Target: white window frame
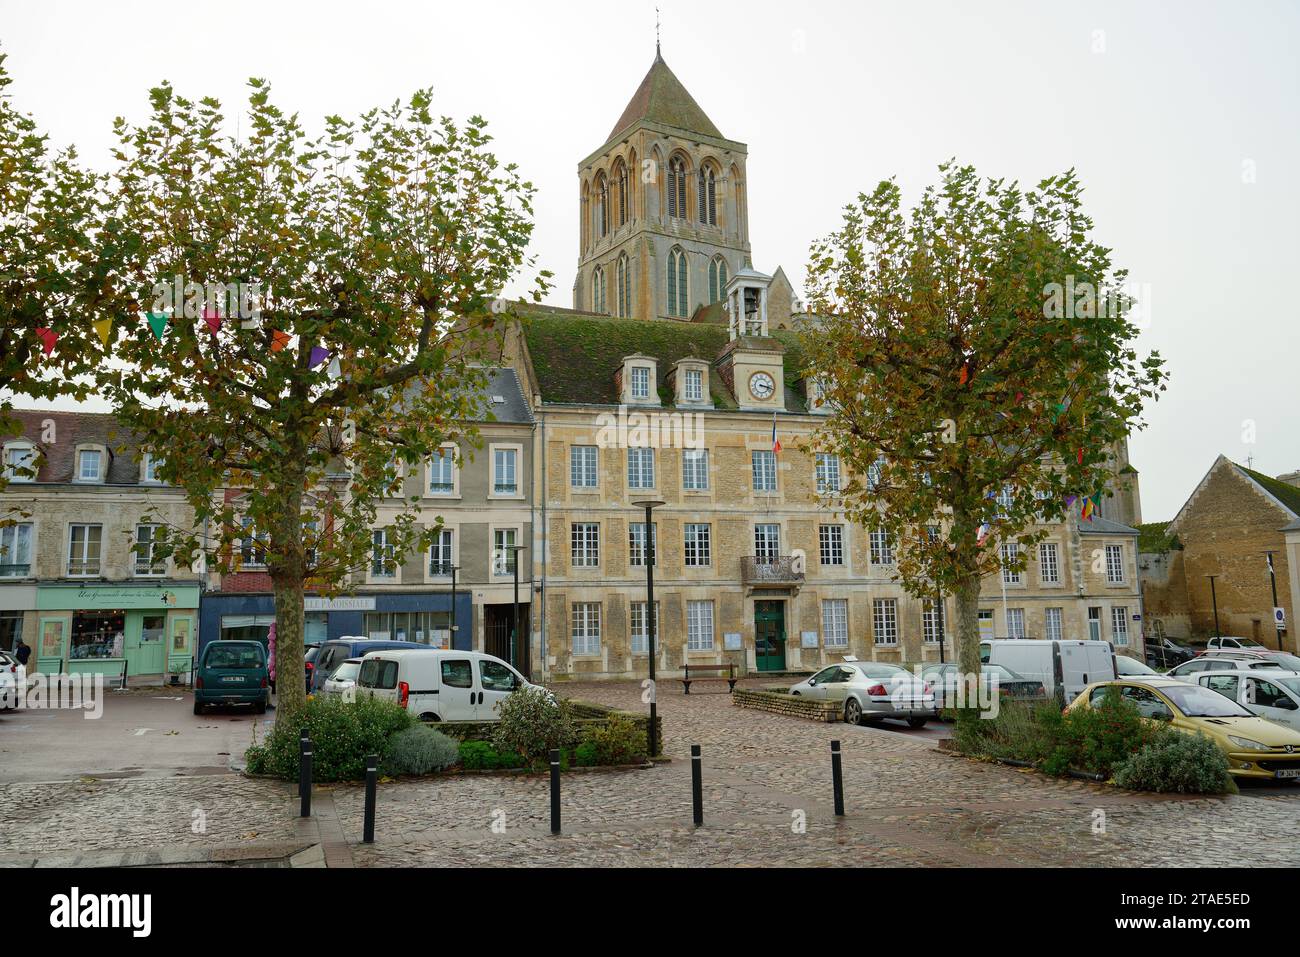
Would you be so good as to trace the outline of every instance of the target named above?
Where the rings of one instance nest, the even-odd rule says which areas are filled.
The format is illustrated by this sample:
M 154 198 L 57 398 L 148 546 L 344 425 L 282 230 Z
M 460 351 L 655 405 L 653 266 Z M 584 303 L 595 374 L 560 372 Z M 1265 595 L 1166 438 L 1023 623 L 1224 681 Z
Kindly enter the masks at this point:
M 630 568 L 645 568 L 645 522 L 630 522 L 628 526 L 629 555 L 628 562 Z M 651 542 L 654 552 L 654 567 L 660 567 L 657 536 L 657 523 L 651 523 Z M 639 529 L 639 534 L 635 531 Z
M 872 603 L 873 641 L 875 645 L 885 647 L 898 647 L 898 603 L 896 598 L 875 598 Z
M 684 567 L 712 567 L 711 523 L 685 523 L 684 528 Z
M 1063 632 L 1063 607 L 1046 607 L 1044 614 L 1044 640 L 1061 640 Z
M 1106 572 L 1106 580 L 1108 585 L 1123 585 L 1127 584 L 1124 549 L 1122 545 L 1112 544 L 1106 544 L 1104 549 Z
M 933 598 L 925 598 L 922 604 L 922 621 L 923 643 L 933 645 L 940 644 L 943 638 L 944 624 L 944 608 L 942 602 Z
M 817 494 L 822 495 L 837 494 L 841 489 L 841 477 L 840 460 L 838 454 L 818 452 L 816 456 L 816 464 L 815 471 Z
M 870 563 L 875 566 L 890 567 L 896 563 L 893 552 L 893 545 L 886 529 L 874 528 L 869 531 L 869 551 Z
M 756 561 L 762 562 L 764 561 L 777 562 L 781 559 L 781 528 L 779 523 L 766 522 L 755 524 L 753 533 L 754 553 Z M 775 530 L 774 536 L 765 532 L 760 536 L 760 530 Z
M 652 376 L 650 366 L 634 364 L 629 369 L 630 380 L 629 385 L 629 396 L 634 401 L 650 401 L 652 388 Z
M 1111 606 L 1112 640 L 1117 647 L 1127 647 L 1129 643 L 1129 612 L 1127 606 Z
M 1025 608 L 1006 608 L 1006 621 L 1007 637 L 1013 639 L 1024 639 L 1026 635 Z
M 17 473 L 17 468 L 30 469 L 35 472 L 33 467 L 39 456 L 38 452 L 34 443 L 27 441 L 14 441 L 4 444 L 3 475 L 10 483 L 29 484 L 35 482 L 38 477 L 34 474 L 26 475 Z M 11 457 L 15 453 L 23 453 L 21 462 L 11 462 Z
M 571 445 L 570 450 L 569 462 L 570 466 L 570 488 L 586 491 L 599 489 L 599 450 L 598 446 L 578 445 Z
M 571 522 L 571 565 L 575 568 L 598 568 L 600 563 L 600 524 L 595 522 Z
M 147 452 L 142 455 L 141 468 L 141 476 L 140 480 L 142 484 L 159 485 L 165 484 L 157 475 L 157 471 L 163 464 L 163 460 Z
M 573 657 L 599 657 L 601 653 L 601 602 L 576 602 L 571 605 L 570 623 L 571 627 L 571 645 Z
M 76 446 L 74 459 L 75 465 L 73 480 L 74 484 L 105 484 L 108 465 L 108 458 L 106 450 L 102 446 L 94 445 Z M 89 454 L 97 455 L 98 467 L 94 477 L 86 477 L 84 473 L 84 459 Z
M 21 573 L 11 572 L 0 573 L 1 578 L 23 578 L 32 577 L 34 563 L 36 535 L 36 525 L 31 522 L 16 522 L 0 529 L 0 567 L 15 566 L 26 566 L 27 570 Z M 26 529 L 26 561 L 15 561 L 19 544 L 20 529 Z
M 1044 586 L 1062 585 L 1060 570 L 1059 549 L 1057 542 L 1041 542 L 1039 546 L 1039 570 L 1040 584 Z
M 687 651 L 694 653 L 709 653 L 715 651 L 715 629 L 714 602 L 710 600 L 687 601 Z
M 493 526 L 490 530 L 491 554 L 490 553 L 491 573 L 493 578 L 513 579 L 514 575 L 510 564 L 512 553 L 515 562 L 518 562 L 518 551 L 511 553 L 508 549 L 509 545 L 519 545 L 522 537 L 522 528 L 518 526 Z M 503 541 L 508 532 L 510 539 L 508 544 Z M 498 543 L 498 537 L 502 537 L 502 543 Z
M 451 578 L 451 569 L 457 565 L 457 536 L 454 528 L 444 526 L 435 532 L 435 537 L 430 544 L 428 554 L 428 564 L 427 572 L 430 578 Z M 445 563 L 435 560 L 445 552 L 446 558 Z M 446 571 L 440 570 L 445 567 Z
M 704 399 L 704 373 L 702 369 L 683 369 L 683 400 L 689 403 L 702 403 Z
M 847 648 L 849 644 L 848 615 L 848 600 L 843 598 L 822 600 L 822 640 L 825 648 Z
M 1018 542 L 1005 542 L 1000 545 L 999 553 L 1002 575 L 1002 583 L 1006 585 L 1023 585 L 1023 576 L 1021 572 L 1011 570 L 1009 563 L 1018 561 L 1020 552 L 1020 546 Z
M 370 556 L 368 567 L 368 580 L 379 582 L 395 582 L 400 579 L 401 569 L 401 564 L 397 559 L 394 545 L 389 539 L 389 529 L 385 527 L 371 529 L 372 537 Z M 383 548 L 386 558 L 390 560 L 392 565 L 392 571 L 376 571 L 376 552 Z M 375 540 L 378 535 L 380 540 Z
M 241 529 L 241 534 L 237 540 L 241 558 L 239 571 L 264 570 L 267 566 L 265 561 L 267 548 L 268 535 L 255 529 L 251 518 L 246 516 L 240 519 Z M 251 560 L 244 560 L 243 555 L 245 551 L 249 552 Z M 249 531 L 251 530 L 251 548 L 246 547 L 245 543 L 250 541 Z M 262 560 L 258 562 L 257 557 L 260 551 Z
M 709 461 L 709 453 L 707 449 L 683 449 L 682 454 L 683 478 L 683 490 L 693 492 L 706 492 L 710 490 Z M 698 484 L 702 477 L 703 484 Z
M 770 449 L 751 450 L 751 459 L 752 489 L 755 493 L 765 493 L 770 494 L 778 491 L 777 465 L 775 452 Z
M 460 497 L 459 476 L 460 470 L 456 461 L 457 446 L 453 443 L 446 443 L 441 445 L 436 455 L 430 457 L 426 464 L 425 496 L 432 498 L 456 498 Z M 435 468 L 438 463 L 447 463 L 450 473 L 450 490 L 433 489 L 435 475 Z
M 135 538 L 132 548 L 133 559 L 132 564 L 133 576 L 137 578 L 159 578 L 166 577 L 167 571 L 167 561 L 163 561 L 160 568 L 153 558 L 155 539 L 154 530 L 161 528 L 162 524 L 154 523 L 137 523 L 135 529 Z M 146 543 L 148 547 L 148 562 L 143 562 L 140 553 L 140 547 Z M 150 537 L 147 543 L 140 541 L 140 533 L 142 529 L 150 529 Z M 143 566 L 146 570 L 142 571 Z
M 647 611 L 647 601 L 631 601 L 630 606 L 629 618 L 630 638 L 630 650 L 633 655 L 648 657 L 649 651 Z M 661 645 L 661 603 L 655 600 L 655 643 L 657 650 Z
M 490 445 L 491 471 L 488 499 L 520 500 L 524 498 L 522 481 L 523 465 L 523 445 L 518 443 L 494 443 Z M 498 492 L 498 487 L 502 485 L 498 459 L 498 453 L 513 452 L 513 466 L 514 492 Z
M 837 524 L 822 524 L 818 529 L 820 565 L 830 567 L 845 567 L 844 526 Z
M 656 489 L 656 474 L 655 450 L 651 448 L 641 448 L 633 447 L 627 449 L 626 469 L 627 486 L 629 490 L 643 491 Z M 649 484 L 644 484 L 648 473 Z
M 104 527 L 102 523 L 69 523 L 67 541 L 67 561 L 66 566 L 69 578 L 96 578 L 101 576 L 103 568 Z M 75 529 L 84 529 L 83 546 L 81 550 L 81 557 L 77 562 L 84 570 L 74 573 L 74 558 L 73 549 Z M 91 529 L 98 529 L 99 533 L 97 547 L 94 558 L 94 571 L 85 571 L 92 561 L 89 548 Z

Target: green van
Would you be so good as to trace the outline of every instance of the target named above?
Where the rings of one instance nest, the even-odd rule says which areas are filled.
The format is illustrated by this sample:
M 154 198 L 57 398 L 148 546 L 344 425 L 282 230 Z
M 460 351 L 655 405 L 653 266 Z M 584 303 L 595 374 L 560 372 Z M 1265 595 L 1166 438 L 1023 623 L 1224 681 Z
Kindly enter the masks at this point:
M 268 674 L 266 649 L 259 641 L 214 641 L 208 644 L 197 667 L 194 685 L 194 714 L 202 714 L 206 705 L 250 705 L 258 715 L 265 713 L 269 699 Z

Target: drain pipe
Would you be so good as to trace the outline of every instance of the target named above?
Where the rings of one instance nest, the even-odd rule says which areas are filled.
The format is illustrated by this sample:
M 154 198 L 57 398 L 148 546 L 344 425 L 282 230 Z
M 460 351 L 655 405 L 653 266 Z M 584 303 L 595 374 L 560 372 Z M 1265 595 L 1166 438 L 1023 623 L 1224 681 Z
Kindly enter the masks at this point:
M 547 518 L 547 499 L 546 416 L 545 412 L 540 412 L 538 417 L 541 435 L 541 547 L 540 551 L 541 571 L 541 596 L 538 612 L 540 623 L 540 670 L 543 681 L 547 678 L 548 656 L 546 606 L 547 574 L 547 545 L 548 525 Z M 538 560 L 538 550 L 534 549 L 534 568 Z M 534 525 L 534 541 L 538 538 L 537 529 Z M 536 509 L 536 496 L 534 496 L 534 512 Z

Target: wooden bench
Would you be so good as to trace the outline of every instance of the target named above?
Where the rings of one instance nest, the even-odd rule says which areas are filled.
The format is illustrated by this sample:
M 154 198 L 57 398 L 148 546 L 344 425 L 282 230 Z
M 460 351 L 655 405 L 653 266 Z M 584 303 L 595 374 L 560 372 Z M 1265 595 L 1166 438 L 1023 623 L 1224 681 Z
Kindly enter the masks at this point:
M 684 694 L 689 695 L 692 681 L 701 679 L 692 678 L 692 673 L 714 673 L 715 678 L 705 680 L 724 680 L 728 682 L 728 693 L 732 694 L 738 680 L 735 675 L 735 665 L 732 663 L 719 665 L 684 665 L 684 676 L 681 680 L 684 686 Z

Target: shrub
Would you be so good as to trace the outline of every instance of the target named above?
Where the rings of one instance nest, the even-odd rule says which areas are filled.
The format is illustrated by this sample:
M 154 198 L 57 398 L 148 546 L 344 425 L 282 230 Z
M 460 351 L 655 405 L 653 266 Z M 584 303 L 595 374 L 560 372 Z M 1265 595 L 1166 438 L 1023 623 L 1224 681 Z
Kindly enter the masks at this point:
M 589 767 L 597 765 L 597 750 L 595 744 L 588 740 L 577 747 L 574 752 L 574 762 L 577 766 L 584 767 Z
M 396 733 L 389 740 L 382 764 L 386 773 L 420 775 L 444 769 L 456 763 L 459 757 L 459 750 L 456 743 L 439 731 L 424 725 L 416 725 Z
M 623 715 L 611 715 L 606 721 L 594 726 L 588 731 L 586 741 L 579 751 L 589 743 L 594 749 L 594 763 L 600 765 L 626 765 L 642 763 L 646 760 L 648 746 L 645 726 Z
M 1114 774 L 1115 783 L 1122 788 L 1159 792 L 1214 794 L 1236 793 L 1237 789 L 1231 777 L 1227 760 L 1221 749 L 1205 735 L 1182 733 L 1165 728 L 1166 732 L 1116 767 Z
M 527 686 L 516 691 L 498 704 L 499 721 L 493 732 L 492 743 L 498 754 L 513 752 L 521 756 L 526 765 L 533 766 L 543 762 L 551 749 L 568 749 L 578 742 L 571 705 L 568 701 L 556 698 L 549 692 L 539 687 Z
M 476 740 L 463 742 L 459 746 L 459 754 L 462 767 L 468 770 L 508 769 L 524 767 L 524 761 L 517 753 L 509 752 L 500 755 L 490 742 Z
M 263 745 L 253 745 L 245 753 L 248 771 L 296 781 L 299 773 L 300 731 L 305 728 L 311 737 L 313 749 L 313 780 L 320 783 L 364 779 L 366 755 L 385 754 L 390 736 L 413 726 L 414 720 L 405 709 L 395 703 L 366 696 L 349 703 L 338 696 L 313 697 L 294 712 L 281 714 Z
M 1071 767 L 1110 778 L 1118 766 L 1169 729 L 1141 717 L 1136 705 L 1120 697 L 1117 689 L 1110 689 L 1101 703 L 1090 708 L 1080 708 L 1064 715 L 1058 734 L 1058 745 L 1043 768 L 1051 773 L 1062 774 Z
M 1019 761 L 1036 765 L 1045 760 L 1054 748 L 1059 735 L 1058 731 L 1062 718 L 1058 707 L 1050 702 L 1031 703 L 1009 702 L 1001 705 L 997 718 L 969 720 L 957 725 L 957 744 L 963 753 L 1005 760 Z

